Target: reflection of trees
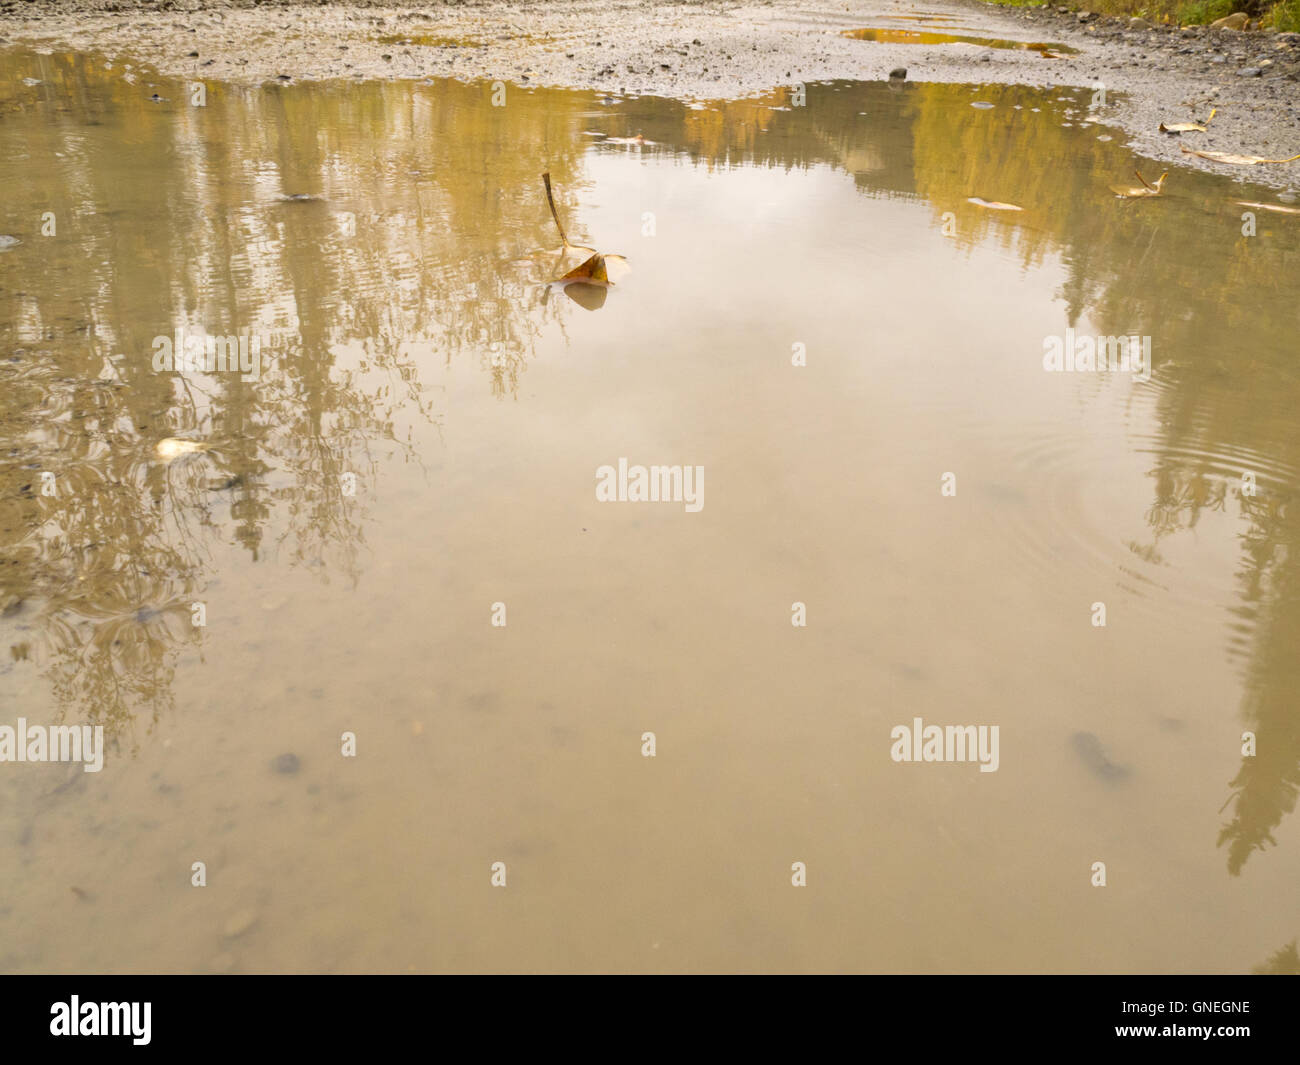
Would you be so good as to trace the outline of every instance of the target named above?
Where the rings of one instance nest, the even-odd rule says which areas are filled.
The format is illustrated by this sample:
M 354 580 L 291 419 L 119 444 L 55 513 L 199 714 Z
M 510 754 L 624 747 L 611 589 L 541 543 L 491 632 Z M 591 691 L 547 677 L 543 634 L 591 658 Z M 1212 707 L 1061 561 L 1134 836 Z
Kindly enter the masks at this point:
M 1293 940 L 1268 957 L 1265 962 L 1255 967 L 1252 971 L 1257 975 L 1300 975 L 1300 955 L 1297 951 L 1297 942 Z
M 789 168 L 825 161 L 848 171 L 865 194 L 925 200 L 936 214 L 955 212 L 958 244 L 970 247 L 992 240 L 1017 255 L 1027 270 L 1055 254 L 1063 263 L 1068 322 L 1075 325 L 1085 311 L 1106 333 L 1152 335 L 1160 434 L 1152 471 L 1154 498 L 1147 515 L 1154 542 L 1130 545 L 1137 554 L 1158 559 L 1161 539 L 1195 530 L 1202 514 L 1235 507 L 1243 526 L 1240 595 L 1229 648 L 1247 659 L 1244 717 L 1258 738 L 1258 754 L 1244 759 L 1232 786 L 1233 820 L 1222 829 L 1230 873 L 1239 873 L 1251 852 L 1273 842 L 1272 831 L 1295 806 L 1300 783 L 1300 542 L 1293 480 L 1300 467 L 1300 433 L 1293 415 L 1300 402 L 1294 340 L 1300 320 L 1292 236 L 1260 213 L 1260 238 L 1242 238 L 1239 199 L 1273 199 L 1214 175 L 1177 170 L 1162 203 L 1117 201 L 1105 189 L 1131 172 L 1134 162 L 1125 150 L 1076 124 L 1088 115 L 1089 92 L 1080 89 L 1054 105 L 1032 90 L 1014 86 L 885 85 L 842 83 L 808 87 L 807 107 L 778 110 L 785 97 L 726 104 L 702 113 L 659 104 L 657 123 L 649 100 L 630 104 L 621 129 L 720 163 L 745 160 Z M 1024 206 L 1024 214 L 995 215 L 965 202 L 972 195 Z M 1196 225 L 1175 225 L 1172 200 L 1201 206 Z M 1252 499 L 1239 491 L 1243 469 L 1256 469 L 1261 491 Z M 1221 233 L 1221 255 L 1207 254 L 1215 231 Z M 970 108 L 975 99 L 995 104 L 991 112 Z
M 7 204 L 20 219 L 55 210 L 61 238 L 39 246 L 50 283 L 16 284 L 18 259 L 0 261 L 0 337 L 20 358 L 0 368 L 5 395 L 3 478 L 1 606 L 18 611 L 42 601 L 37 656 L 66 712 L 85 713 L 119 733 L 144 709 L 152 720 L 168 706 L 179 648 L 202 632 L 189 624 L 188 605 L 201 595 L 212 544 L 226 539 L 260 561 L 268 549 L 328 581 L 331 572 L 359 580 L 368 500 L 384 455 L 419 461 L 400 425 L 412 416 L 436 422 L 439 410 L 420 382 L 420 363 L 468 356 L 483 363 L 496 395 L 513 396 L 545 322 L 563 323 L 564 301 L 549 301 L 534 254 L 555 242 L 538 177 L 549 166 L 567 199 L 579 194 L 571 111 L 521 91 L 497 109 L 472 85 L 327 84 L 290 91 L 209 86 L 208 108 L 190 108 L 181 84 L 162 89 L 165 105 L 91 56 L 19 56 L 0 80 L 0 116 L 22 116 L 22 150 L 6 177 Z M 172 377 L 151 372 L 152 340 L 179 327 L 216 334 L 248 332 L 264 338 L 262 374 L 252 382 L 230 375 Z M 153 447 L 168 435 L 205 441 L 206 451 L 163 465 Z M 36 478 L 45 469 L 57 474 L 58 495 L 42 498 Z
M 1257 748 L 1254 756 L 1244 757 L 1231 785 L 1232 820 L 1221 829 L 1218 845 L 1228 844 L 1228 870 L 1238 875 L 1252 851 L 1276 844 L 1272 833 L 1285 815 L 1294 811 L 1300 788 L 1300 721 L 1296 709 L 1300 683 L 1300 529 L 1296 527 L 1295 507 L 1278 502 L 1279 491 L 1269 485 L 1261 496 L 1243 499 L 1242 510 L 1251 527 L 1244 538 L 1243 570 L 1238 575 L 1243 598 L 1238 613 L 1245 624 L 1251 653 L 1247 669 L 1244 714 L 1248 727 L 1257 734 Z
M 1195 530 L 1203 513 L 1235 507 L 1242 525 L 1242 560 L 1231 647 L 1246 658 L 1245 722 L 1258 735 L 1258 754 L 1245 758 L 1231 785 L 1232 820 L 1221 831 L 1230 873 L 1238 874 L 1251 852 L 1273 842 L 1273 830 L 1295 807 L 1300 785 L 1300 654 L 1300 535 L 1293 481 L 1300 466 L 1300 432 L 1293 417 L 1300 398 L 1294 355 L 1300 309 L 1293 261 L 1295 240 L 1261 214 L 1261 238 L 1242 238 L 1239 199 L 1273 199 L 1216 176 L 1179 170 L 1165 195 L 1201 206 L 1199 225 L 1175 225 L 1165 203 L 1127 203 L 1108 197 L 1106 185 L 1133 168 L 1127 152 L 1071 124 L 1086 116 L 1088 92 L 1080 90 L 1047 121 L 1028 110 L 1044 104 L 1039 93 L 1013 86 L 923 86 L 810 86 L 808 107 L 776 116 L 767 147 L 809 145 L 854 173 L 857 184 L 870 195 L 915 196 L 957 216 L 957 241 L 969 246 L 991 239 L 1017 254 L 1027 269 L 1056 254 L 1067 271 L 1063 294 L 1071 325 L 1086 311 L 1105 333 L 1153 335 L 1159 436 L 1153 468 L 1154 499 L 1147 515 L 1154 543 L 1133 548 L 1156 556 L 1161 538 Z M 964 202 L 972 194 L 1025 206 L 1024 215 L 994 216 Z M 1255 470 L 1260 491 L 1252 498 L 1240 492 L 1242 470 Z M 1221 255 L 1207 252 L 1207 225 L 1221 232 Z M 977 112 L 968 105 L 974 98 L 994 103 L 994 111 Z M 782 128 L 802 124 L 811 135 L 802 139 Z M 901 124 L 907 136 L 890 138 Z
M 1133 170 L 1128 151 L 1079 126 L 1089 93 L 1052 103 L 1023 87 L 840 83 L 807 86 L 807 106 L 795 107 L 788 89 L 702 108 L 646 98 L 596 105 L 588 94 L 509 89 L 507 107 L 492 108 L 484 85 L 343 83 L 243 89 L 210 85 L 207 110 L 187 108 L 179 84 L 165 107 L 91 57 L 16 57 L 0 83 L 0 117 L 21 123 L 22 161 L 0 162 L 14 218 L 57 212 L 64 239 L 42 247 L 44 280 L 19 285 L 15 257 L 0 258 L 0 340 L 27 353 L 0 370 L 6 397 L 0 535 L 9 564 L 0 571 L 5 600 L 46 599 L 46 632 L 66 700 L 99 708 L 164 701 L 179 622 L 171 606 L 201 592 L 208 543 L 224 538 L 261 560 L 269 543 L 293 562 L 358 580 L 366 510 L 382 451 L 409 452 L 399 425 L 409 415 L 437 421 L 436 403 L 418 380 L 420 363 L 472 360 L 495 396 L 514 396 L 543 328 L 562 328 L 574 305 L 542 286 L 556 242 L 538 176 L 549 168 L 574 240 L 582 243 L 580 161 L 584 150 L 607 151 L 589 131 L 647 140 L 618 150 L 670 155 L 704 166 L 838 167 L 868 196 L 908 199 L 957 216 L 958 245 L 997 241 L 1031 269 L 1053 255 L 1061 260 L 1069 322 L 1087 314 L 1108 332 L 1155 334 L 1160 436 L 1153 467 L 1152 542 L 1132 549 L 1157 559 L 1159 540 L 1194 530 L 1203 511 L 1237 508 L 1246 524 L 1237 645 L 1249 662 L 1246 716 L 1259 735 L 1259 753 L 1236 776 L 1229 867 L 1235 872 L 1295 804 L 1300 748 L 1292 699 L 1298 629 L 1294 511 L 1283 494 L 1300 463 L 1300 439 L 1291 416 L 1299 390 L 1291 356 L 1299 311 L 1288 239 L 1241 239 L 1231 199 L 1270 198 L 1209 174 L 1177 171 L 1162 203 L 1116 202 L 1104 189 Z M 152 337 L 182 324 L 262 334 L 275 361 L 256 382 L 155 376 L 147 363 Z M 209 442 L 204 454 L 164 468 L 151 458 L 154 443 L 171 434 Z M 1222 455 L 1271 456 L 1258 498 L 1240 498 L 1236 467 Z M 1205 226 L 1173 226 L 1173 200 L 1202 205 L 1202 219 L 1223 229 L 1223 255 L 1207 255 Z M 50 501 L 23 487 L 38 469 L 53 469 L 70 491 Z M 990 214 L 966 202 L 972 195 L 1022 204 L 1023 215 Z M 117 354 L 119 382 L 95 383 L 106 358 Z M 344 496 L 341 475 L 357 473 L 357 498 Z
M 1231 874 L 1239 873 L 1251 852 L 1273 842 L 1272 831 L 1295 807 L 1300 785 L 1300 654 L 1300 535 L 1293 482 L 1300 465 L 1300 434 L 1293 417 L 1300 400 L 1300 379 L 1294 369 L 1294 337 L 1300 318 L 1293 258 L 1294 240 L 1277 230 L 1267 239 L 1241 239 L 1239 199 L 1272 199 L 1211 175 L 1179 171 L 1168 195 L 1203 204 L 1203 216 L 1222 230 L 1222 255 L 1207 255 L 1205 225 L 1178 227 L 1153 204 L 1119 202 L 1098 191 L 1131 167 L 1125 151 L 1059 121 L 1077 121 L 1087 94 L 1078 94 L 1077 114 L 1030 122 L 1028 108 L 1041 103 L 1037 95 L 1017 87 L 982 86 L 977 98 L 991 102 L 1010 122 L 971 119 L 969 87 L 916 86 L 900 97 L 869 86 L 809 101 L 809 122 L 824 122 L 826 110 L 838 109 L 843 129 L 852 128 L 848 115 L 867 110 L 888 123 L 899 107 L 908 113 L 914 173 L 899 173 L 896 162 L 857 176 L 858 184 L 890 194 L 917 192 L 938 212 L 955 211 L 959 240 L 970 245 L 991 238 L 1016 251 L 1028 269 L 1049 254 L 1059 255 L 1068 276 L 1063 293 L 1071 325 L 1085 312 L 1107 333 L 1153 335 L 1159 382 L 1156 419 L 1161 428 L 1153 470 L 1154 500 L 1146 516 L 1155 540 L 1134 549 L 1155 554 L 1162 538 L 1195 529 L 1202 514 L 1235 505 L 1244 528 L 1233 646 L 1247 657 L 1244 715 L 1259 744 L 1232 782 L 1233 819 L 1221 832 Z M 1011 222 L 962 204 L 968 194 L 1009 201 L 1027 208 Z M 1243 469 L 1256 471 L 1260 491 L 1252 498 L 1239 492 Z

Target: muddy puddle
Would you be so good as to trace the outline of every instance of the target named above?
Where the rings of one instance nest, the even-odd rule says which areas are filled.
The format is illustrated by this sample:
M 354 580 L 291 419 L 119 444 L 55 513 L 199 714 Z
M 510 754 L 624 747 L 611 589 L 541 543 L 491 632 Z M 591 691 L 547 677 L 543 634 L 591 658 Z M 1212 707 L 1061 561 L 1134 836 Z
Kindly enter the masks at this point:
M 486 47 L 486 41 L 468 37 L 454 37 L 434 32 L 421 32 L 418 27 L 409 33 L 380 35 L 375 39 L 384 44 L 411 45 L 433 48 L 479 48 Z
M 919 45 L 940 45 L 963 44 L 989 48 L 1055 52 L 1061 54 L 1077 54 L 1077 50 L 1060 44 L 1048 43 L 1034 43 L 1015 40 L 966 35 L 891 27 L 882 29 L 866 28 L 843 31 L 843 37 L 877 43 Z
M 330 83 L 194 88 L 91 57 L 7 52 L 0 70 L 0 232 L 16 240 L 0 258 L 0 722 L 102 724 L 109 739 L 103 769 L 0 763 L 0 970 L 12 972 L 729 971 L 1245 971 L 1295 937 L 1300 596 L 1300 369 L 1295 359 L 1298 218 L 1240 206 L 1278 195 L 1229 178 L 1174 169 L 1159 197 L 1118 200 L 1108 187 L 1156 175 L 1092 119 L 1087 91 L 840 81 L 715 105 L 507 87 L 500 107 L 489 82 Z M 891 729 L 924 723 L 1000 727 L 998 768 L 892 761 Z M 539 176 L 546 170 L 569 242 L 625 256 L 630 270 L 589 305 L 558 286 L 561 244 Z M 601 470 L 640 464 L 702 469 L 688 498 L 600 501 Z M 1084 338 L 1132 336 L 1150 362 L 1102 372 L 1045 369 L 1045 357 Z M 156 367 L 193 337 L 230 338 L 237 370 Z M 792 863 L 806 862 L 808 888 L 791 887 Z

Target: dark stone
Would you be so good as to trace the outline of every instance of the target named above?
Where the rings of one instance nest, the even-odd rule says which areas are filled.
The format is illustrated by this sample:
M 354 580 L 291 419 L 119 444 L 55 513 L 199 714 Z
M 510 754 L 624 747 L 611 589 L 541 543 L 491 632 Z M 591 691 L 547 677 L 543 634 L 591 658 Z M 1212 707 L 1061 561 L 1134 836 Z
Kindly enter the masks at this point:
M 1094 776 L 1109 783 L 1117 783 L 1126 780 L 1131 774 L 1127 767 L 1116 764 L 1110 760 L 1100 741 L 1094 734 L 1086 732 L 1077 732 L 1071 737 L 1070 747 Z
M 292 753 L 284 753 L 275 758 L 272 764 L 273 771 L 282 774 L 291 775 L 297 773 L 300 768 L 300 760 L 296 754 Z

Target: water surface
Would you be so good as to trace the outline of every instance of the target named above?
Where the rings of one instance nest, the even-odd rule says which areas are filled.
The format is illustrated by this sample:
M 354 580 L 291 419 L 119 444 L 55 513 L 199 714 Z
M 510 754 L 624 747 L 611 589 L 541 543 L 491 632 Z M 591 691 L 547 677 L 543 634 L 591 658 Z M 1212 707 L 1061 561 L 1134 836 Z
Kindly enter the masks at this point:
M 1135 165 L 1077 93 L 1005 87 L 838 83 L 709 105 L 516 88 L 495 108 L 490 85 L 449 82 L 209 86 L 201 108 L 184 85 L 92 57 L 7 52 L 0 81 L 0 231 L 20 239 L 0 257 L 0 720 L 100 722 L 115 741 L 100 775 L 54 766 L 0 765 L 0 971 L 1245 971 L 1296 937 L 1299 619 L 1296 218 L 1261 213 L 1249 237 L 1237 203 L 1275 195 L 1219 176 L 1175 170 L 1158 200 L 1115 200 Z M 913 721 L 1000 726 L 1000 769 L 890 761 L 890 729 Z M 181 328 L 264 338 L 261 375 L 154 373 L 153 340 Z M 549 169 L 570 240 L 627 256 L 631 267 L 594 311 L 551 284 L 559 242 L 538 176 Z M 704 466 L 704 506 L 596 502 L 596 468 L 619 461 Z M 1151 336 L 1153 375 L 1044 373 L 1044 342 L 1065 333 Z M 173 437 L 205 447 L 164 463 L 156 448 Z M 192 862 L 207 862 L 208 887 L 190 886 Z
M 905 29 L 892 27 L 887 29 L 871 28 L 856 29 L 843 31 L 844 36 L 854 39 L 889 44 L 939 45 L 964 44 L 1001 49 L 1041 51 L 1048 50 L 1059 53 L 1068 54 L 1077 53 L 1076 49 L 1059 44 L 1033 43 L 1009 39 Z

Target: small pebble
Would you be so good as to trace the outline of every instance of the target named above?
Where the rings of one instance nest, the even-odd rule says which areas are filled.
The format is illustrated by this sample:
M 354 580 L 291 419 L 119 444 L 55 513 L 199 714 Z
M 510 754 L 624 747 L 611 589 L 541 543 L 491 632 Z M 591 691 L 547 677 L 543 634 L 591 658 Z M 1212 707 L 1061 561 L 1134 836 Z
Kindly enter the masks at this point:
M 235 912 L 225 923 L 222 930 L 223 938 L 236 938 L 246 933 L 258 923 L 258 915 L 254 910 L 246 908 Z
M 300 768 L 300 760 L 296 754 L 290 752 L 282 754 L 275 759 L 272 764 L 274 771 L 281 774 L 296 774 Z

